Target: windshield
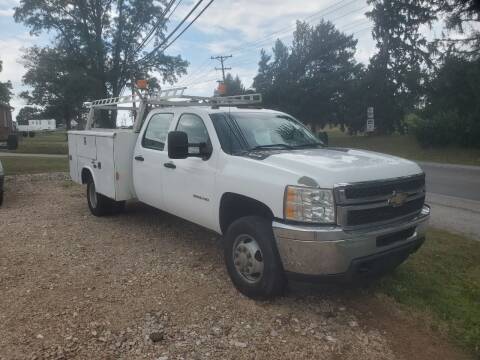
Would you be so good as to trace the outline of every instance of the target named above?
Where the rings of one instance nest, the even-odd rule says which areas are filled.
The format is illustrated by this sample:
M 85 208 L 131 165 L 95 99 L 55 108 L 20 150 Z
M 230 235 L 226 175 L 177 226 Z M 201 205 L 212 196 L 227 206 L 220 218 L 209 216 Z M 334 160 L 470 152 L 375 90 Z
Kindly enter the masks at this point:
M 296 120 L 284 114 L 260 112 L 232 112 L 230 113 L 217 113 L 211 115 L 213 122 L 218 134 L 223 148 L 224 146 L 232 152 L 239 150 L 251 150 L 271 148 L 274 149 L 291 148 L 314 147 L 323 145 L 305 126 Z

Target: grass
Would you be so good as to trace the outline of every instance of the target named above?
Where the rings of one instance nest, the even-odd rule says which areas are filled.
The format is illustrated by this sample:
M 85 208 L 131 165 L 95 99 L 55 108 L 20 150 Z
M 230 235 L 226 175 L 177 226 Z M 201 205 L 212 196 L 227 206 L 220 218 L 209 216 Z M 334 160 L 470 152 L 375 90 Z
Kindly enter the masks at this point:
M 433 320 L 434 324 L 440 328 L 446 328 L 450 336 L 459 344 L 473 352 L 476 356 L 480 356 L 480 242 L 439 230 L 430 230 L 426 242 L 422 248 L 394 273 L 382 279 L 379 285 L 379 290 L 392 297 L 398 302 L 406 306 L 409 310 L 414 309 L 423 313 L 427 313 Z
M 68 172 L 68 158 L 52 158 L 30 157 L 0 157 L 0 161 L 1 161 L 6 175 L 41 173 L 50 172 Z
M 329 145 L 331 146 L 355 148 L 376 151 L 419 161 L 425 161 L 471 165 L 480 165 L 480 149 L 470 149 L 454 147 L 436 148 L 422 148 L 413 135 L 395 135 L 383 136 L 379 135 L 371 136 L 351 136 L 342 132 L 337 129 L 327 129 L 329 136 Z
M 20 141 L 18 149 L 15 151 L 18 153 L 47 154 L 68 154 L 68 148 L 66 135 L 66 131 L 58 131 L 52 132 L 36 133 L 33 138 L 20 136 Z

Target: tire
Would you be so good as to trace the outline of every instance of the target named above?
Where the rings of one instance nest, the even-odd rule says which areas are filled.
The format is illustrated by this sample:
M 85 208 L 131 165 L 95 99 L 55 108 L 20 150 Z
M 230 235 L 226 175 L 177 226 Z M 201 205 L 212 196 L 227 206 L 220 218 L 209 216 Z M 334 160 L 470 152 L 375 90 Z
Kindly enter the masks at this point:
M 7 139 L 7 146 L 8 150 L 16 150 L 18 147 L 18 137 L 15 135 L 9 135 Z
M 87 181 L 87 198 L 88 206 L 92 214 L 99 217 L 109 215 L 115 214 L 123 211 L 125 205 L 124 201 L 117 202 L 97 192 L 96 193 L 95 184 L 93 179 L 90 175 Z
M 270 299 L 283 294 L 286 284 L 286 279 L 275 242 L 271 222 L 264 218 L 256 216 L 247 216 L 239 219 L 232 223 L 228 229 L 225 238 L 224 256 L 226 265 L 230 278 L 237 289 L 243 294 L 250 298 L 260 300 Z
M 35 136 L 35 132 L 29 132 L 29 134 L 28 134 L 30 138 L 36 137 Z
M 0 191 L 0 207 L 3 203 L 4 195 L 4 192 L 2 191 Z

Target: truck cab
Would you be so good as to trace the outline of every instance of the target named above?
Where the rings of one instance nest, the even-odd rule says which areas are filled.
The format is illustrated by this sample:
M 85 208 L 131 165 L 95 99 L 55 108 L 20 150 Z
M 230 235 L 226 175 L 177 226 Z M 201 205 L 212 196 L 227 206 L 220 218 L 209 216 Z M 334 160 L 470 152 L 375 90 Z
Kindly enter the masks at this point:
M 112 130 L 96 129 L 90 126 L 86 131 L 69 131 L 70 172 L 73 180 L 87 185 L 87 200 L 91 212 L 98 216 L 115 214 L 122 210 L 127 200 L 137 200 L 180 217 L 216 232 L 223 236 L 225 264 L 233 283 L 244 294 L 253 298 L 268 298 L 282 293 L 289 278 L 314 281 L 335 277 L 346 279 L 381 273 L 398 265 L 421 246 L 424 240 L 430 209 L 425 203 L 425 176 L 417 164 L 397 157 L 366 151 L 327 147 L 302 124 L 290 115 L 278 111 L 243 107 L 255 101 L 253 96 L 236 99 L 220 99 L 182 103 L 163 98 L 162 106 L 151 109 L 140 107 L 138 120 L 131 129 Z

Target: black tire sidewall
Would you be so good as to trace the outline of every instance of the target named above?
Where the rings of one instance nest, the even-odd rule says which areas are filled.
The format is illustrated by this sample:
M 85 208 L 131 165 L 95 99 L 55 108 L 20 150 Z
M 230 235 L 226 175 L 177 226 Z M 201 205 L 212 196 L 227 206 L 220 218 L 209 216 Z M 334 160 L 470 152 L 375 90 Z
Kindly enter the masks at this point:
M 228 229 L 225 238 L 224 256 L 228 272 L 232 281 L 238 290 L 245 295 L 251 298 L 258 299 L 268 299 L 282 294 L 284 290 L 286 282 L 283 269 L 275 242 L 271 222 L 265 218 L 254 216 L 247 216 L 239 219 L 232 223 Z M 234 265 L 233 250 L 235 239 L 241 234 L 247 234 L 256 240 L 262 252 L 264 263 L 264 270 L 262 278 L 258 283 L 252 284 L 245 280 L 242 275 L 238 273 Z

